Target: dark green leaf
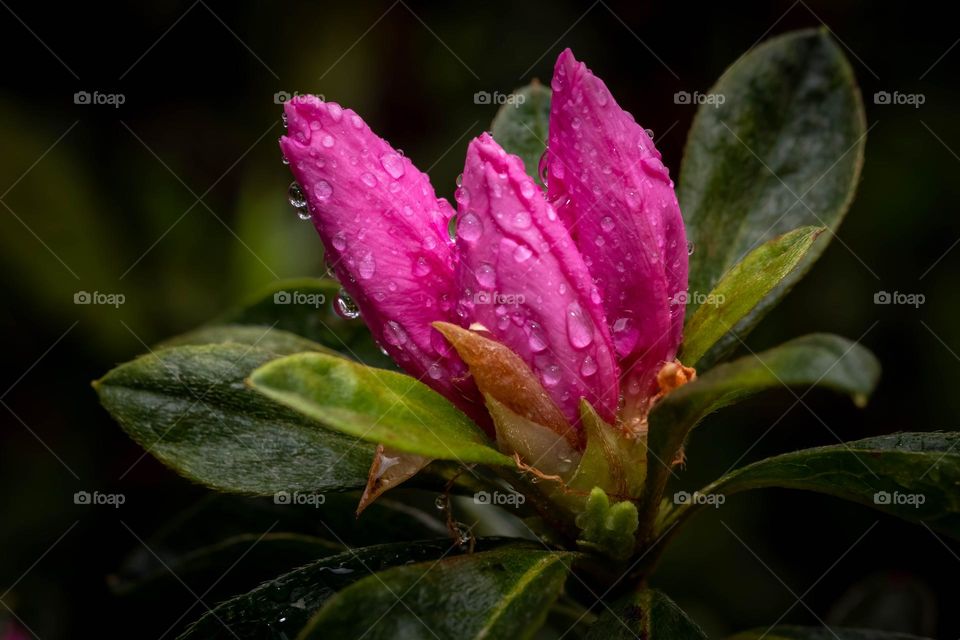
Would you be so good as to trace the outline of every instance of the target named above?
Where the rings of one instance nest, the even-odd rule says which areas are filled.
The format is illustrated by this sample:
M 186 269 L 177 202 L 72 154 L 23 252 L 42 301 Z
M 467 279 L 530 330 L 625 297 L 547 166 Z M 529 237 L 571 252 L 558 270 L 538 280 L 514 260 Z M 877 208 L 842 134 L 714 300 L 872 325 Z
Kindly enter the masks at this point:
M 146 450 L 185 477 L 218 490 L 264 495 L 284 491 L 314 492 L 364 487 L 374 447 L 321 427 L 317 423 L 271 401 L 245 386 L 244 379 L 256 368 L 277 357 L 272 353 L 236 343 L 165 348 L 115 368 L 94 385 L 104 406 L 125 429 Z
M 918 636 L 901 633 L 875 630 L 863 629 L 790 626 L 785 625 L 766 629 L 756 629 L 739 633 L 728 638 L 728 640 L 879 640 L 927 640 Z
M 213 324 L 258 325 L 279 329 L 297 334 L 366 364 L 391 368 L 395 366 L 391 359 L 381 353 L 362 320 L 346 320 L 335 313 L 333 307 L 340 285 L 335 280 L 303 278 L 279 281 L 248 299 L 244 304 L 218 318 Z
M 335 351 L 294 333 L 260 325 L 207 325 L 170 339 L 157 346 L 161 347 L 231 343 L 245 345 L 280 355 L 288 355 L 301 352 L 312 351 L 324 352 L 333 355 L 342 355 Z
M 640 637 L 646 640 L 706 640 L 707 636 L 703 632 L 674 602 L 661 592 L 647 589 L 635 594 L 630 594 L 611 605 L 589 629 L 586 640 L 635 640 Z
M 266 396 L 338 431 L 400 451 L 430 458 L 513 466 L 513 461 L 494 449 L 480 428 L 439 394 L 410 376 L 365 366 L 338 357 L 317 353 L 303 353 L 275 360 L 254 371 L 249 380 L 251 385 Z
M 762 460 L 735 471 L 705 488 L 701 493 L 728 494 L 765 487 L 781 487 L 813 491 L 857 502 L 914 522 L 921 522 L 954 538 L 960 538 L 960 433 L 902 433 L 798 451 Z M 671 520 L 686 516 L 691 506 L 683 505 L 677 509 Z
M 528 548 L 504 548 L 499 550 L 445 558 L 437 563 L 427 562 L 394 568 L 366 578 L 345 589 L 329 600 L 310 622 L 299 638 L 366 638 L 370 640 L 427 637 L 471 639 L 528 638 L 543 622 L 550 606 L 562 590 L 572 555 Z
M 206 640 L 234 638 L 294 638 L 313 614 L 335 593 L 356 582 L 371 578 L 371 574 L 403 563 L 435 560 L 450 552 L 450 541 L 440 541 L 387 544 L 350 550 L 343 553 L 325 558 L 265 583 L 247 593 L 225 601 L 203 616 L 180 636 L 180 640 Z M 367 614 L 362 614 L 359 623 L 367 619 Z M 334 633 L 333 637 L 345 637 Z
M 818 385 L 851 395 L 858 404 L 864 403 L 876 384 L 880 371 L 879 363 L 867 349 L 841 337 L 825 334 L 813 334 L 795 339 L 769 350 L 718 366 L 668 395 L 654 407 L 649 418 L 647 492 L 650 500 L 646 506 L 648 518 L 657 506 L 650 501 L 658 499 L 669 475 L 669 465 L 674 461 L 690 431 L 708 414 L 765 390 L 781 387 L 804 387 Z
M 690 262 L 689 292 L 699 295 L 711 291 L 725 272 L 763 242 L 804 225 L 826 226 L 829 230 L 814 245 L 803 262 L 737 328 L 741 336 L 771 308 L 808 269 L 824 248 L 846 213 L 854 193 L 863 159 L 866 120 L 853 72 L 842 51 L 825 30 L 806 30 L 775 37 L 744 55 L 727 70 L 710 92 L 724 97 L 723 104 L 701 104 L 691 128 L 678 183 L 680 203 L 695 250 Z
M 539 178 L 539 161 L 547 146 L 551 91 L 536 80 L 529 85 L 513 92 L 512 100 L 502 105 L 492 123 L 491 132 L 495 140 L 509 153 L 517 155 L 523 159 L 527 174 Z
M 725 274 L 713 290 L 688 320 L 684 328 L 684 339 L 681 359 L 689 366 L 696 366 L 701 357 L 742 319 L 750 313 L 763 298 L 794 270 L 808 252 L 823 227 L 803 227 L 768 241 L 752 251 Z

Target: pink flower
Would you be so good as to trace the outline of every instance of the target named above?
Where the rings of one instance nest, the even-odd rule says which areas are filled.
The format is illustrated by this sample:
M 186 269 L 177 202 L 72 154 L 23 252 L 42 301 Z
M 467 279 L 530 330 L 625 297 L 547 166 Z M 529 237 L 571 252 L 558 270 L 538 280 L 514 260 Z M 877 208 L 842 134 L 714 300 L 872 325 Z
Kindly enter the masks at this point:
M 681 339 L 684 305 L 678 302 L 687 285 L 687 252 L 684 228 L 672 182 L 648 133 L 617 105 L 604 84 L 567 50 L 558 57 L 553 80 L 546 195 L 526 173 L 520 158 L 508 154 L 486 133 L 470 142 L 458 200 L 455 242 L 446 230 L 454 211 L 446 200 L 437 197 L 426 175 L 371 131 L 356 113 L 312 97 L 292 99 L 285 107 L 289 130 L 280 147 L 302 189 L 336 275 L 356 303 L 376 339 L 405 370 L 444 395 L 483 424 L 488 420 L 479 394 L 465 365 L 431 323 L 439 321 L 482 328 L 521 357 L 572 426 L 578 424 L 580 398 L 588 400 L 606 420 L 640 421 L 657 389 L 657 372 L 674 359 Z

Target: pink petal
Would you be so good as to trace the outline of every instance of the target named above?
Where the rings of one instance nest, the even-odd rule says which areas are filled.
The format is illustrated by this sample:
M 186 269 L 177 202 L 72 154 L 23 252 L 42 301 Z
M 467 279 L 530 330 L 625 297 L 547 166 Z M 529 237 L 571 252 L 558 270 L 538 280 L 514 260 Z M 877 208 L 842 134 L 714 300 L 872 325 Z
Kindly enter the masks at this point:
M 306 196 L 313 221 L 324 243 L 327 259 L 337 277 L 357 305 L 377 341 L 402 368 L 442 394 L 478 420 L 486 421 L 483 403 L 461 360 L 430 324 L 436 320 L 453 321 L 457 296 L 454 278 L 456 255 L 447 225 L 454 212 L 447 201 L 436 196 L 427 176 L 376 134 L 351 110 L 305 95 L 285 103 L 288 132 L 279 143 L 291 169 Z
M 458 203 L 457 242 L 461 256 L 456 275 L 461 291 L 460 309 L 466 323 L 480 322 L 500 342 L 511 348 L 530 366 L 571 424 L 579 424 L 579 400 L 585 397 L 607 420 L 615 416 L 618 399 L 618 371 L 599 296 L 592 286 L 589 271 L 561 221 L 516 156 L 509 155 L 486 133 L 470 143 Z
M 623 371 L 628 404 L 643 403 L 655 389 L 655 373 L 664 362 L 673 360 L 681 340 L 685 306 L 681 294 L 686 291 L 688 259 L 684 225 L 671 179 L 649 134 L 626 112 L 620 108 L 602 81 L 595 77 L 568 49 L 561 53 L 555 67 L 549 131 L 548 174 L 548 197 L 566 223 L 602 294 L 604 308 Z

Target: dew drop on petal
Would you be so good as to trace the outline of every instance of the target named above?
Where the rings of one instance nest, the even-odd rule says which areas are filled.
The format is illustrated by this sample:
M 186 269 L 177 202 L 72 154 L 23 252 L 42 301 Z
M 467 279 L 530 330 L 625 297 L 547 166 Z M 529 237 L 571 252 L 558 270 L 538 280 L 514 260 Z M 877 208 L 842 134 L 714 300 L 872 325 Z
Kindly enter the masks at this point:
M 529 322 L 528 327 L 529 332 L 528 339 L 528 345 L 533 352 L 538 353 L 547 349 L 547 343 L 543 335 L 543 331 L 538 322 Z
M 580 372 L 584 377 L 589 377 L 595 374 L 598 368 L 597 364 L 593 357 L 588 354 L 581 363 Z
M 332 135 L 326 134 L 321 138 L 321 142 L 322 146 L 326 148 L 330 148 L 334 146 L 335 141 Z
M 545 387 L 552 387 L 557 385 L 560 381 L 561 377 L 561 373 L 559 365 L 555 364 L 545 366 L 541 371 L 541 379 Z
M 343 113 L 343 109 L 339 104 L 330 102 L 332 103 L 327 103 L 327 111 L 329 115 L 334 122 L 338 122 L 341 120 Z
M 515 213 L 513 220 L 514 226 L 519 229 L 525 229 L 530 227 L 531 223 L 531 216 L 526 210 L 522 210 Z
M 539 159 L 538 166 L 538 172 L 541 182 L 545 186 L 547 186 L 548 178 L 549 148 L 545 148 Z
M 339 231 L 333 236 L 332 240 L 332 244 L 334 248 L 338 251 L 343 251 L 346 247 L 346 235 L 344 231 Z
M 314 194 L 317 199 L 321 200 L 325 200 L 329 199 L 333 192 L 332 186 L 325 180 L 320 180 L 314 184 Z
M 400 155 L 393 153 L 386 153 L 380 157 L 380 162 L 385 171 L 394 179 L 398 179 L 404 175 L 405 170 L 403 161 Z
M 524 198 L 529 199 L 533 197 L 536 191 L 536 190 L 531 180 L 526 179 L 521 182 L 520 189 L 521 193 Z
M 361 175 L 361 179 L 366 186 L 370 187 L 375 187 L 377 183 L 376 177 L 370 172 L 366 172 Z
M 407 342 L 407 335 L 404 329 L 395 321 L 391 320 L 386 323 L 384 327 L 384 338 L 388 344 L 399 347 L 403 345 Z
M 532 251 L 527 245 L 520 244 L 514 249 L 513 256 L 516 262 L 520 263 L 524 262 L 529 259 L 532 255 Z
M 437 363 L 432 363 L 429 367 L 427 372 L 430 378 L 435 380 L 439 379 L 443 376 L 444 372 L 443 368 Z
M 581 349 L 589 345 L 593 340 L 594 331 L 591 321 L 584 313 L 581 307 L 576 303 L 571 303 L 567 309 L 567 332 L 570 343 L 574 348 Z
M 477 281 L 481 286 L 490 288 L 495 286 L 496 282 L 496 276 L 494 268 L 489 264 L 484 263 L 479 266 L 476 271 L 475 274 Z
M 456 178 L 455 183 L 457 187 L 461 187 L 463 182 L 463 175 L 461 172 Z
M 369 252 L 364 255 L 361 258 L 358 265 L 358 273 L 361 279 L 368 280 L 373 277 L 376 269 L 376 262 L 372 253 Z
M 419 256 L 416 260 L 414 264 L 413 270 L 413 274 L 418 277 L 422 277 L 427 275 L 430 273 L 431 269 L 424 256 Z
M 600 225 L 603 231 L 608 233 L 612 231 L 615 227 L 615 222 L 610 216 L 606 216 L 600 220 Z
M 468 242 L 474 242 L 482 235 L 482 224 L 477 216 L 472 213 L 467 213 L 459 221 L 456 225 L 457 235 L 464 240 Z
M 295 181 L 290 184 L 288 191 L 288 196 L 290 204 L 296 209 L 304 208 L 307 204 L 307 201 L 302 189 L 298 182 Z
M 655 135 L 654 131 L 652 129 L 646 128 L 648 129 L 644 129 L 644 130 L 648 137 L 652 140 L 654 139 Z

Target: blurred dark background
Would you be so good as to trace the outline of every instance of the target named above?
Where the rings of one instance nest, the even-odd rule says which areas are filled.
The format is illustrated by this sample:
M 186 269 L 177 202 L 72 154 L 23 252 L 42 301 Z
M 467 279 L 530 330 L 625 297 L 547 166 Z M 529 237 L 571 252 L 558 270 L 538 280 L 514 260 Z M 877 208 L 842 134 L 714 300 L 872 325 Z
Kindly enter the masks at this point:
M 496 107 L 474 103 L 475 91 L 506 92 L 537 77 L 548 81 L 556 53 L 568 45 L 610 86 L 620 103 L 657 134 L 658 145 L 675 177 L 694 107 L 674 104 L 675 91 L 706 91 L 728 64 L 761 39 L 792 29 L 826 24 L 847 50 L 865 98 L 870 130 L 860 191 L 838 236 L 809 276 L 749 339 L 755 350 L 816 330 L 862 339 L 885 365 L 881 386 L 866 411 L 855 410 L 847 400 L 814 390 L 798 406 L 789 391 L 765 396 L 705 422 L 690 450 L 682 484 L 695 487 L 733 466 L 786 450 L 902 430 L 960 430 L 960 322 L 956 291 L 960 149 L 959 29 L 946 3 L 813 2 L 669 3 L 638 2 L 318 3 L 173 2 L 51 5 L 1 0 L 0 5 L 0 268 L 0 328 L 5 336 L 0 384 L 0 593 L 0 630 L 12 609 L 40 637 L 158 637 L 172 614 L 163 600 L 152 603 L 157 620 L 111 595 L 106 577 L 165 521 L 206 494 L 143 454 L 99 406 L 89 382 L 159 340 L 205 321 L 253 287 L 284 277 L 321 274 L 320 243 L 285 202 L 289 177 L 275 142 L 282 130 L 275 92 L 315 92 L 355 109 L 381 134 L 431 174 L 439 194 L 451 196 L 467 142 L 487 127 Z M 682 533 L 654 579 L 714 636 L 775 621 L 818 625 L 818 619 L 887 625 L 948 639 L 960 636 L 960 613 L 955 606 L 958 546 L 929 531 L 844 502 L 809 494 L 769 490 L 736 497 L 718 511 L 704 514 Z M 74 505 L 73 494 L 82 490 L 123 492 L 123 507 Z M 925 294 L 921 307 L 874 305 L 878 290 Z M 880 90 L 924 95 L 920 107 L 873 104 Z M 123 294 L 120 307 L 73 304 L 80 291 Z M 74 103 L 80 91 L 123 95 L 123 105 Z

